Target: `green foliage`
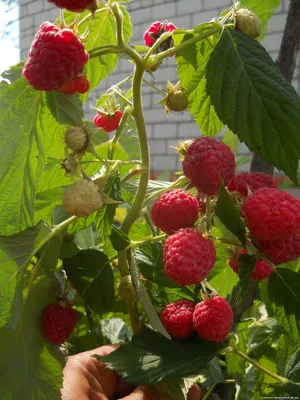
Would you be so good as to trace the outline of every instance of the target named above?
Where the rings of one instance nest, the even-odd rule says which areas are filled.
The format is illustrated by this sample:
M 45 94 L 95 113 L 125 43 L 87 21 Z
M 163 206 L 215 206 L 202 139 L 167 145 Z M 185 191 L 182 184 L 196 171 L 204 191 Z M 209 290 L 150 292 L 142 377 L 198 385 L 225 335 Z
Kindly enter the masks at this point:
M 80 125 L 82 124 L 83 114 L 83 109 L 82 104 L 77 94 L 73 95 L 66 95 L 57 91 L 53 91 L 46 93 L 46 98 L 47 104 L 52 114 L 56 120 L 59 124 Z
M 187 96 L 189 104 L 188 109 L 204 135 L 214 136 L 223 128 L 223 124 L 218 117 L 214 107 L 211 102 L 211 99 L 206 89 L 206 85 L 207 81 L 205 76 L 207 64 L 210 58 L 217 37 L 205 41 L 201 41 L 197 43 L 189 46 L 176 57 L 177 69 L 181 86 L 185 95 Z M 177 45 L 195 36 L 192 34 L 178 34 L 174 37 L 176 46 Z M 213 23 L 200 25 L 196 33 L 207 30 L 213 26 Z
M 225 29 L 212 53 L 207 66 L 206 75 L 207 83 L 206 87 L 219 118 L 239 137 L 240 141 L 245 142 L 251 151 L 255 151 L 260 155 L 270 164 L 285 172 L 293 181 L 297 182 L 296 173 L 300 156 L 300 143 L 298 137 L 298 127 L 300 123 L 300 100 L 292 86 L 286 81 L 271 58 L 262 46 L 256 41 L 234 30 Z
M 213 344 L 202 341 L 195 343 L 187 343 L 183 345 L 174 341 L 169 340 L 160 334 L 148 328 L 143 327 L 142 332 L 133 338 L 130 343 L 123 346 L 108 356 L 104 357 L 94 356 L 106 364 L 110 368 L 121 374 L 128 381 L 143 385 L 144 384 L 151 384 L 171 379 L 175 377 L 198 373 L 200 369 L 204 367 L 212 360 L 214 356 L 223 346 L 219 344 Z
M 66 270 L 68 278 L 80 295 L 84 300 L 86 305 L 99 315 L 112 310 L 114 299 L 114 276 L 107 256 L 98 250 L 90 249 L 80 251 L 72 257 L 64 260 L 64 269 Z
M 10 325 L 0 331 L 1 348 L 0 351 L 0 395 L 1 399 L 45 399 L 50 398 L 54 400 L 59 400 L 61 396 L 60 390 L 62 386 L 62 369 L 64 361 L 64 355 L 59 351 L 57 347 L 45 341 L 42 335 L 40 324 L 40 315 L 43 309 L 48 303 L 55 302 L 52 279 L 45 276 L 38 278 L 29 291 L 19 294 L 23 297 L 24 303 L 18 325 Z

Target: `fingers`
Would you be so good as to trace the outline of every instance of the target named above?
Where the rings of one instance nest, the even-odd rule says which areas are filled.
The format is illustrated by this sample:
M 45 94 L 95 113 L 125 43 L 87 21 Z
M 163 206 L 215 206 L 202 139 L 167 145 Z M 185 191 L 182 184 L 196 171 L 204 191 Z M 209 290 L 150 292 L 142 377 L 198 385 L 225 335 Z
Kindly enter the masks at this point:
M 169 397 L 161 393 L 162 392 L 155 391 L 149 387 L 139 386 L 128 396 L 127 396 L 119 400 L 171 400 Z
M 188 400 L 200 400 L 201 398 L 201 391 L 200 387 L 196 384 L 192 386 L 188 394 L 187 399 Z

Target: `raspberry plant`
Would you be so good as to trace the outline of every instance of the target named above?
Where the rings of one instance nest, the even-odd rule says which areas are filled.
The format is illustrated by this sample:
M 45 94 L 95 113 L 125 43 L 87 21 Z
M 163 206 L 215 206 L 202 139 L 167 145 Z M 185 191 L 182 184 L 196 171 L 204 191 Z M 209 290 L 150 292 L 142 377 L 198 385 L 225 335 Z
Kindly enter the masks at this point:
M 144 35 L 145 46 L 130 44 L 131 22 L 125 6 L 119 1 L 98 2 L 50 1 L 65 9 L 54 24 L 43 23 L 29 51 L 28 60 L 3 73 L 0 88 L 1 199 L 0 235 L 0 399 L 59 399 L 65 355 L 92 349 L 108 342 L 125 342 L 118 350 L 100 360 L 134 384 L 154 385 L 175 400 L 185 399 L 190 385 L 200 383 L 205 398 L 225 390 L 235 399 L 257 399 L 261 396 L 300 396 L 300 302 L 299 297 L 300 277 L 298 260 L 300 256 L 300 201 L 278 189 L 270 177 L 254 174 L 234 175 L 234 150 L 237 138 L 297 184 L 297 169 L 300 156 L 300 99 L 291 85 L 285 80 L 260 42 L 267 31 L 267 21 L 281 1 L 242 0 L 211 21 L 187 30 L 168 21 L 159 21 L 152 24 Z M 174 182 L 150 180 L 150 157 L 143 111 L 142 87 L 148 84 L 155 90 L 162 91 L 143 77 L 154 73 L 168 57 L 177 67 L 179 82 L 167 83 L 160 104 L 165 106 L 165 112 L 189 110 L 204 136 L 194 141 L 189 138 L 176 146 L 183 168 Z M 83 106 L 89 95 L 116 67 L 119 57 L 126 57 L 132 64 L 132 74 L 96 99 L 94 123 L 84 118 Z M 244 299 L 254 287 L 254 300 L 245 308 Z M 227 125 L 224 143 L 213 138 Z

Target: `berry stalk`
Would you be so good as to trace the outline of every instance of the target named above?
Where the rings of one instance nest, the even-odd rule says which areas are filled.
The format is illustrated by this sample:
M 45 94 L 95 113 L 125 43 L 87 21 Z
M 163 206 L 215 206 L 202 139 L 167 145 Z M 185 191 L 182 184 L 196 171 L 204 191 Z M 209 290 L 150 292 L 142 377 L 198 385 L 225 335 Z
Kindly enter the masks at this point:
M 264 372 L 268 375 L 274 379 L 278 381 L 282 384 L 288 382 L 288 379 L 281 376 L 269 370 L 260 364 L 255 360 L 252 359 L 248 356 L 239 350 L 233 347 L 229 347 L 227 350 L 227 352 L 236 354 L 253 365 L 257 368 Z

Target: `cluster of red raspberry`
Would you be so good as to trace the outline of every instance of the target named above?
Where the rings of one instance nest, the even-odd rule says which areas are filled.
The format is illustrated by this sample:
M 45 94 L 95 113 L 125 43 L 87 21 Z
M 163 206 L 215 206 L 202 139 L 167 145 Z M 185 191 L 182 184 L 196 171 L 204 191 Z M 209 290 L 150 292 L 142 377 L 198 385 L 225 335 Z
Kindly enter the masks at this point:
M 267 279 L 274 270 L 272 266 L 295 260 L 300 257 L 300 201 L 284 191 L 279 191 L 271 176 L 260 173 L 242 173 L 235 176 L 235 162 L 233 153 L 227 145 L 209 137 L 202 137 L 189 144 L 185 151 L 184 158 L 182 163 L 184 175 L 190 179 L 191 185 L 197 189 L 199 195 L 195 196 L 181 189 L 175 189 L 164 192 L 154 203 L 151 210 L 151 215 L 154 225 L 169 235 L 164 244 L 164 266 L 165 274 L 180 285 L 199 284 L 208 276 L 216 261 L 216 252 L 213 241 L 197 222 L 203 218 L 207 207 L 206 202 L 217 198 L 222 182 L 239 207 L 240 213 L 248 229 L 248 239 L 257 249 L 259 253 L 251 279 L 258 280 Z M 240 247 L 234 250 L 234 256 L 229 260 L 229 264 L 234 271 L 238 273 L 238 259 L 241 254 L 247 254 L 247 250 Z M 194 318 L 194 324 L 190 323 L 190 330 L 195 328 L 202 337 L 207 338 L 198 329 Z M 163 322 L 170 334 L 174 334 L 165 320 L 162 315 Z M 168 305 L 166 309 L 171 311 L 173 306 Z M 211 300 L 207 300 L 209 304 L 214 304 Z M 176 315 L 173 321 L 177 321 Z M 166 312 L 169 316 L 170 311 Z

